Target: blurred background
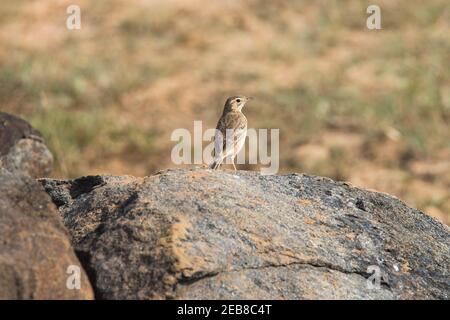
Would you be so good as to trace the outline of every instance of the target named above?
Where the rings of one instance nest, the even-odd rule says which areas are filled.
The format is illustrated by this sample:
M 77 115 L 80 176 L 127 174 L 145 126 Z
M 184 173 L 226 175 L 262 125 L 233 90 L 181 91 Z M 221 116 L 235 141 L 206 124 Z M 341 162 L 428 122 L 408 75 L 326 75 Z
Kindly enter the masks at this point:
M 170 152 L 175 143 L 170 141 L 170 133 L 177 128 L 193 129 L 193 120 L 204 120 L 204 127 L 214 127 L 227 96 L 240 94 L 257 97 L 244 111 L 252 128 L 280 128 L 280 173 L 303 172 L 349 181 L 355 185 L 390 193 L 448 224 L 450 220 L 450 14 L 448 0 L 324 1 L 284 1 L 254 0 L 241 1 L 131 0 L 60 1 L 50 0 L 2 1 L 0 8 L 0 109 L 23 117 L 42 132 L 56 160 L 55 177 L 72 177 L 101 173 L 147 175 L 172 166 Z M 368 30 L 366 9 L 370 4 L 380 5 L 382 17 L 382 30 Z M 68 30 L 66 7 L 75 3 L 81 7 L 81 30 Z

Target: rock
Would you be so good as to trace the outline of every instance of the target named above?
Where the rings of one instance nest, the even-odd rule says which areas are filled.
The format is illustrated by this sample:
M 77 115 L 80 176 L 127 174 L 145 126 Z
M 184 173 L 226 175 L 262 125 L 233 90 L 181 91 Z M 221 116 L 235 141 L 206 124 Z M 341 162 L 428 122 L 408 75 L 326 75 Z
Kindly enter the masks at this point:
M 72 180 L 40 180 L 58 207 L 66 226 L 71 232 L 75 249 L 89 276 L 97 297 L 103 299 L 377 299 L 449 299 L 450 287 L 450 237 L 449 228 L 420 211 L 409 207 L 399 200 L 386 194 L 361 189 L 325 178 L 297 174 L 269 176 L 262 176 L 257 172 L 212 171 L 207 169 L 181 169 L 165 171 L 145 178 L 107 176 L 95 176 Z
M 12 172 L 28 175 L 32 177 L 45 177 L 51 173 L 53 166 L 53 156 L 45 145 L 41 134 L 33 128 L 25 121 L 15 116 L 6 113 L 0 112 L 0 167 Z
M 68 278 L 76 272 L 68 268 L 72 265 L 80 268 L 80 264 L 71 246 L 70 236 L 63 224 L 58 212 L 48 195 L 44 192 L 41 185 L 29 177 L 12 174 L 0 169 L 0 299 L 93 299 L 93 291 L 84 272 L 81 267 L 80 289 L 69 290 L 66 285 Z

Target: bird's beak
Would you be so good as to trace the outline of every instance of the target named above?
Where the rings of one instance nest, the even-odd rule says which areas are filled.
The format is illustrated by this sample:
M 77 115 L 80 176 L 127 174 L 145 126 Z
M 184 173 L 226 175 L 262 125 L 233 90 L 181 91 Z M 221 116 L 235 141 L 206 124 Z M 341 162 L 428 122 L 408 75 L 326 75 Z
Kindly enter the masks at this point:
M 253 97 L 247 97 L 247 101 L 252 100 L 255 98 Z

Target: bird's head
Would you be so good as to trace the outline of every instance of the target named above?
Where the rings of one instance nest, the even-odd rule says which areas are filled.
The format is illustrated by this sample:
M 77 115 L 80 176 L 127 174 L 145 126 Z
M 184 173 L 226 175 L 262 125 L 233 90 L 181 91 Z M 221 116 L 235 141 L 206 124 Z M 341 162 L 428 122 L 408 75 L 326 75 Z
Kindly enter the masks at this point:
M 241 111 L 242 109 L 249 100 L 253 99 L 252 97 L 240 96 L 232 96 L 227 99 L 225 103 L 224 110 L 225 112 L 234 111 Z

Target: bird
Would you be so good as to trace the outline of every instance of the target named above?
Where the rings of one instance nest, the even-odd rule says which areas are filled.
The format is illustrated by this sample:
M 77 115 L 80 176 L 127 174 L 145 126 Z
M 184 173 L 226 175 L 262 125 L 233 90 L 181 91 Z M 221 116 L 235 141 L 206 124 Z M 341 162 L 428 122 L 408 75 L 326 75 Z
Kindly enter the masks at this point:
M 253 98 L 239 95 L 240 96 L 234 96 L 227 98 L 223 110 L 223 112 L 217 124 L 214 139 L 214 160 L 210 165 L 211 169 L 217 170 L 226 158 L 230 156 L 235 171 L 237 170 L 234 163 L 234 159 L 244 145 L 247 132 L 247 119 L 242 112 L 242 110 L 246 103 Z

